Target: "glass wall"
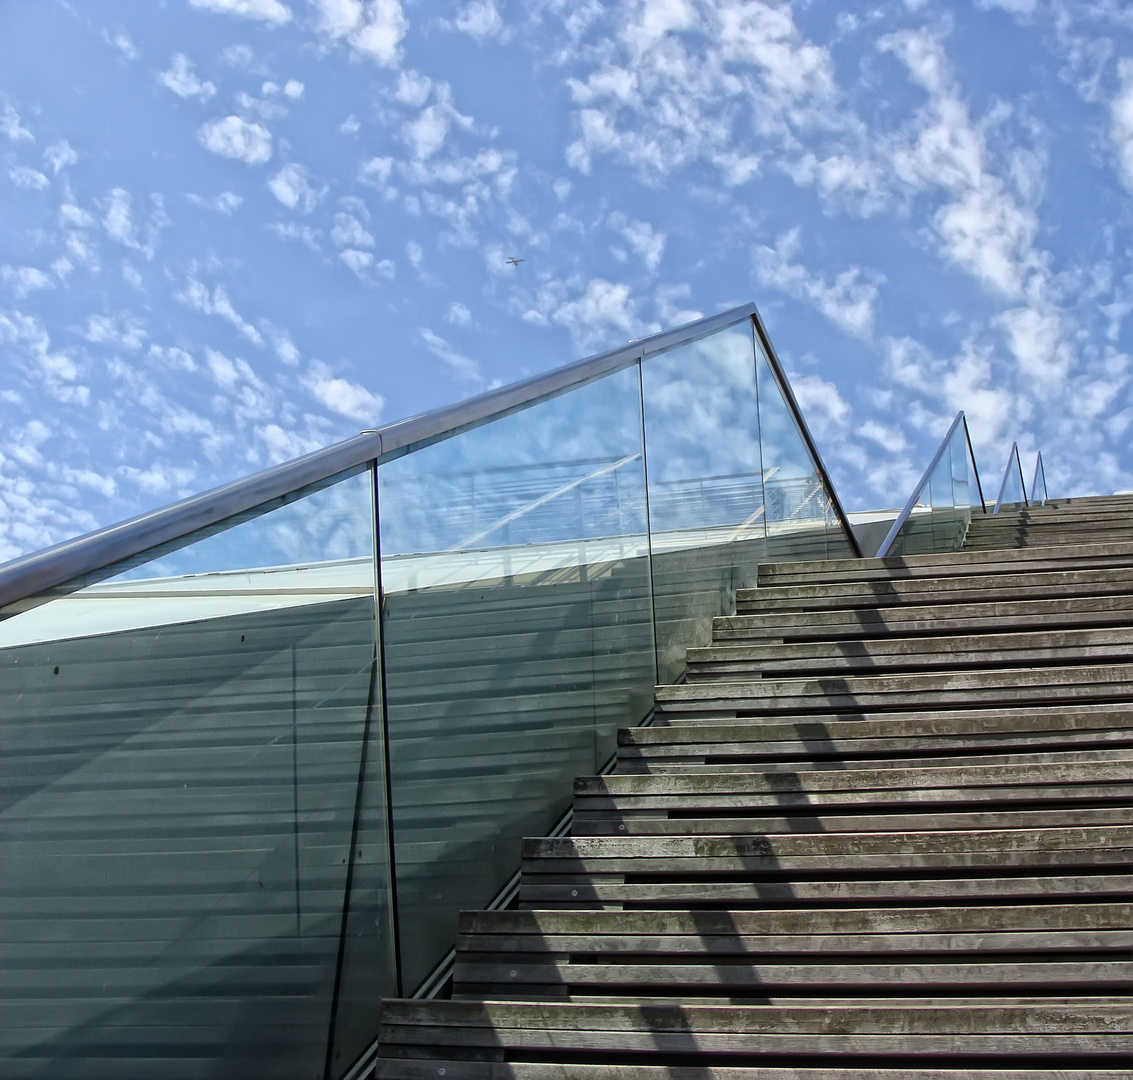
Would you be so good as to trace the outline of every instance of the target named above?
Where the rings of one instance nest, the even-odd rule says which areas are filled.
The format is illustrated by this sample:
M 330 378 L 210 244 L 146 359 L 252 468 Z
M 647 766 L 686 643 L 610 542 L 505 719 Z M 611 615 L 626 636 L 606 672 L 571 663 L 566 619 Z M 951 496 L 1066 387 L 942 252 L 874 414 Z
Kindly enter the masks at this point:
M 974 507 L 984 512 L 975 462 L 972 454 L 964 414 L 959 413 L 905 512 L 904 520 L 898 518 L 896 533 L 887 538 L 877 555 L 896 556 L 959 551 L 964 543 Z
M 599 771 L 613 754 L 617 729 L 648 719 L 655 683 L 681 677 L 686 647 L 700 643 L 767 556 L 822 558 L 850 547 L 787 397 L 745 316 L 729 327 L 654 354 L 630 355 L 618 369 L 369 462 L 146 552 L 0 610 L 0 1069 L 4 1078 L 263 1077 L 339 1080 L 373 1041 L 380 997 L 415 992 L 454 944 L 457 912 L 490 903 L 518 869 L 522 837 L 545 834 L 569 806 L 574 776 Z
M 203 1076 L 322 1077 L 325 1066 L 361 755 L 373 726 L 376 668 L 371 476 L 369 470 L 159 557 L 0 622 L 0 908 L 0 1072 L 6 1077 L 154 1076 Z M 384 840 L 366 854 L 386 876 Z

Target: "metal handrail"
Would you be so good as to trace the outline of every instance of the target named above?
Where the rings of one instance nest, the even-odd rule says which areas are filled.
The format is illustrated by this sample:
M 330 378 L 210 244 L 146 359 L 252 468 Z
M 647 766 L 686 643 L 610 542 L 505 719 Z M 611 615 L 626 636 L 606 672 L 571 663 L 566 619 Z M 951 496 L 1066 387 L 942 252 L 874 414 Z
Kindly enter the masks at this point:
M 750 319 L 793 417 L 814 459 L 835 511 L 857 555 L 860 549 L 770 343 L 754 303 L 748 303 L 463 401 L 368 431 L 345 441 L 159 509 L 18 558 L 0 566 L 0 608 L 146 554 L 213 527 L 230 524 L 233 518 L 258 516 L 349 474 L 391 460 L 562 394 L 657 355 Z
M 862 558 L 863 553 L 834 488 L 820 453 L 811 435 L 777 355 L 757 312 L 753 311 L 752 318 L 757 340 L 767 358 L 774 377 L 798 429 L 815 463 L 821 480 L 829 496 L 832 508 L 850 542 L 855 557 Z
M 1017 442 L 1013 442 L 1009 453 L 1008 460 L 995 505 L 992 513 L 996 515 L 1000 512 L 1012 466 L 1013 460 L 1018 471 L 1019 481 L 1023 497 L 1022 502 L 1025 507 L 1028 503 L 1027 492 L 1017 446 Z
M 986 505 L 984 501 L 977 467 L 964 412 L 960 410 L 957 414 L 924 473 L 878 549 L 875 557 L 880 558 L 885 557 L 917 503 L 920 495 L 928 484 L 933 473 L 948 447 L 958 425 L 963 425 L 965 436 L 980 499 L 980 506 L 986 514 Z

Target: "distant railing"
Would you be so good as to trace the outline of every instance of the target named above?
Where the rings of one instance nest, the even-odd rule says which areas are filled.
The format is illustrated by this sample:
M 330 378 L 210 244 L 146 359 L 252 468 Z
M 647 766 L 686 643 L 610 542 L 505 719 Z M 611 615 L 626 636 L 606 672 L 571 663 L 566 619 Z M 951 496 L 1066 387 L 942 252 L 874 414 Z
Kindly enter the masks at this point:
M 1022 508 L 1028 506 L 1028 498 L 1017 443 L 1013 442 L 1009 454 L 1007 464 L 994 507 L 993 513 L 998 514 L 1001 510 Z
M 1036 454 L 1036 462 L 1034 476 L 1031 488 L 1031 495 L 1030 506 L 1043 506 L 1048 500 L 1048 495 L 1041 451 Z
M 876 557 L 933 553 L 960 550 L 971 518 L 972 507 L 978 506 L 981 512 L 987 512 L 964 412 L 959 411 L 923 475 L 877 551 Z

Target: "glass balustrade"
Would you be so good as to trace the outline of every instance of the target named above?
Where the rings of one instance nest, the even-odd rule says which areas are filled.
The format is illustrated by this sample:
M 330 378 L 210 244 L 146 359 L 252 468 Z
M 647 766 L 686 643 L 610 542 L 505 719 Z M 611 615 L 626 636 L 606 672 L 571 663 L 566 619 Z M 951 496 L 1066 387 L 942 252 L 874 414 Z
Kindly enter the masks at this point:
M 978 474 L 963 411 L 957 415 L 923 477 L 877 552 L 878 557 L 911 555 L 960 551 L 974 510 L 981 513 L 985 510 Z
M 1036 454 L 1036 462 L 1031 491 L 1030 506 L 1043 506 L 1048 500 L 1048 496 L 1041 451 Z
M 637 364 L 596 382 L 378 467 L 385 681 L 403 976 L 408 989 L 419 984 L 455 941 L 457 913 L 486 905 L 516 869 L 522 837 L 545 834 L 569 806 L 573 776 L 596 773 L 613 751 L 616 727 L 638 724 L 650 709 L 655 672 L 639 374 Z
M 372 1044 L 380 997 L 411 992 L 435 976 L 454 939 L 457 912 L 493 901 L 518 869 L 521 837 L 546 833 L 570 805 L 572 777 L 601 769 L 614 751 L 616 730 L 648 719 L 655 683 L 681 677 L 684 649 L 701 641 L 765 558 L 823 558 L 855 552 L 853 539 L 751 306 L 323 452 L 217 492 L 0 569 L 0 956 L 0 1076 L 18 1078 L 258 1076 L 339 1080 Z
M 1017 444 L 1013 443 L 1009 455 L 1007 465 L 993 512 L 1017 510 L 1026 508 L 1028 501 Z
M 712 617 L 734 607 L 735 588 L 753 586 L 756 565 L 767 553 L 764 485 L 756 388 L 755 353 L 750 323 L 746 323 L 652 358 L 642 366 L 652 568 L 660 682 L 671 682 L 683 672 L 685 648 L 709 643 Z
M 7 1076 L 144 1076 L 161 1060 L 161 1075 L 322 1076 L 335 991 L 360 759 L 381 728 L 374 721 L 377 670 L 371 472 L 366 470 L 265 514 L 184 544 L 73 592 L 67 584 L 0 624 L 0 951 L 0 1074 Z M 384 834 L 354 853 L 383 891 L 389 878 Z M 391 989 L 389 903 L 375 910 L 386 988 Z

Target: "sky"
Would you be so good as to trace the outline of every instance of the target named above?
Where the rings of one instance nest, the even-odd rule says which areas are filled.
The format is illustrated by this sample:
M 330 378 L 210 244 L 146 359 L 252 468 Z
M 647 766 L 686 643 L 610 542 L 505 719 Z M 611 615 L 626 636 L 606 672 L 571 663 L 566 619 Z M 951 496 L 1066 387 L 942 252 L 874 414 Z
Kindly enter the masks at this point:
M 170 502 L 369 429 L 753 299 L 758 306 L 843 502 L 850 511 L 902 505 L 958 408 L 966 411 L 984 483 L 994 497 L 1012 441 L 1018 439 L 1028 480 L 1040 448 L 1053 496 L 1133 489 L 1133 331 L 1133 6 L 1122 0 L 886 0 L 866 6 L 810 0 L 310 0 L 0 0 L 0 562 Z

